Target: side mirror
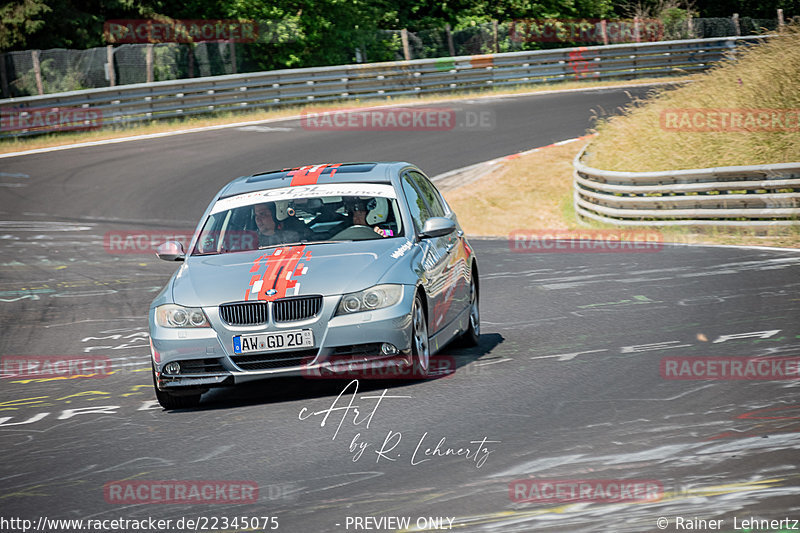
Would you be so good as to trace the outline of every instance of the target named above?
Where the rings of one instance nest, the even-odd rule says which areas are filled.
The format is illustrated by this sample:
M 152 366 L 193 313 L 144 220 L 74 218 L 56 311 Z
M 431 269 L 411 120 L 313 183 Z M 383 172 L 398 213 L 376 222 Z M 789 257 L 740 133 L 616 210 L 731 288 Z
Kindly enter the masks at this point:
M 158 246 L 156 250 L 156 254 L 159 259 L 167 261 L 183 261 L 185 258 L 185 252 L 181 243 L 176 241 L 168 241 Z
M 456 230 L 455 222 L 448 218 L 444 217 L 432 217 L 427 219 L 420 233 L 421 238 L 429 238 L 438 237 L 450 234 Z

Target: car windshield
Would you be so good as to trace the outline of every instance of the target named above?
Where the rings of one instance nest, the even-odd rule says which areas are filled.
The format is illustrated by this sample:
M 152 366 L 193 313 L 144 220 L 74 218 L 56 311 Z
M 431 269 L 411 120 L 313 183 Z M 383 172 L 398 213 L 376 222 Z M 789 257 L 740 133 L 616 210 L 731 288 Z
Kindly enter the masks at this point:
M 250 193 L 222 200 L 217 203 L 204 224 L 192 255 L 209 255 L 304 243 L 318 243 L 395 238 L 402 232 L 401 218 L 396 198 L 388 195 L 315 195 L 259 201 L 281 195 Z

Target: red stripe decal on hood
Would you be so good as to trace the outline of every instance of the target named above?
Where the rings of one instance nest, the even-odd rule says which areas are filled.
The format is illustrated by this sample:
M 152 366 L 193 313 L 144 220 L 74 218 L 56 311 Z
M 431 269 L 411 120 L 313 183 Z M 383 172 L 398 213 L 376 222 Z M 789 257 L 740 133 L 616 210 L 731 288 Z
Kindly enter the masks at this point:
M 308 261 L 311 257 L 310 251 L 306 252 L 306 245 L 276 248 L 271 254 L 259 256 L 254 262 L 250 272 L 258 272 L 262 267 L 266 267 L 263 275 L 257 274 L 251 277 L 249 287 L 245 295 L 245 301 L 254 300 L 272 301 L 286 296 L 287 290 L 296 288 L 298 282 L 297 278 L 303 275 L 307 268 L 304 263 L 300 263 L 301 260 Z

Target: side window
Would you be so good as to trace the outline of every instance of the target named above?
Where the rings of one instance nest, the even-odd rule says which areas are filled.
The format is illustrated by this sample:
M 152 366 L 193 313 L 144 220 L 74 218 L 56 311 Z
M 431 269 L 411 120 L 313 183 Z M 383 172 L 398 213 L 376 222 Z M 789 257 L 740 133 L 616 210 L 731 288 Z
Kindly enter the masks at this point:
M 404 174 L 402 181 L 402 185 L 412 217 L 416 231 L 420 232 L 426 220 L 432 216 L 429 211 L 425 201 L 421 195 L 413 184 L 409 174 Z
M 418 189 L 423 195 L 428 206 L 429 206 L 430 216 L 443 217 L 448 213 L 444 206 L 440 195 L 430 181 L 424 176 L 417 172 L 410 172 L 409 174 L 412 178 Z

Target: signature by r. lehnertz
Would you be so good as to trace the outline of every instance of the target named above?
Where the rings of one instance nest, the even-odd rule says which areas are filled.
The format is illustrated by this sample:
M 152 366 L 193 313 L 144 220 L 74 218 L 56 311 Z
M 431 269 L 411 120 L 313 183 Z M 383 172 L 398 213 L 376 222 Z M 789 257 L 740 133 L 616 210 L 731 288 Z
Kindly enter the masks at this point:
M 417 439 L 411 452 L 400 446 L 404 435 L 399 431 L 389 430 L 380 445 L 363 439 L 360 432 L 354 435 L 348 448 L 355 463 L 364 457 L 365 452 L 375 453 L 375 463 L 385 461 L 397 462 L 404 456 L 408 457 L 411 465 L 416 466 L 437 458 L 450 457 L 458 457 L 474 463 L 476 468 L 481 468 L 494 450 L 490 445 L 500 443 L 500 440 L 491 440 L 485 436 L 477 440 L 470 440 L 467 444 L 459 446 L 449 445 L 445 436 L 441 436 L 438 441 L 426 431 Z M 376 395 L 358 395 L 358 380 L 351 380 L 327 408 L 311 412 L 306 406 L 301 409 L 298 416 L 299 420 L 307 420 L 313 417 L 320 417 L 320 427 L 326 427 L 329 422 L 334 423 L 339 419 L 331 440 L 336 439 L 346 422 L 358 428 L 368 429 L 375 420 L 378 409 L 385 400 L 394 400 L 409 399 L 413 396 L 389 395 L 387 389 Z

